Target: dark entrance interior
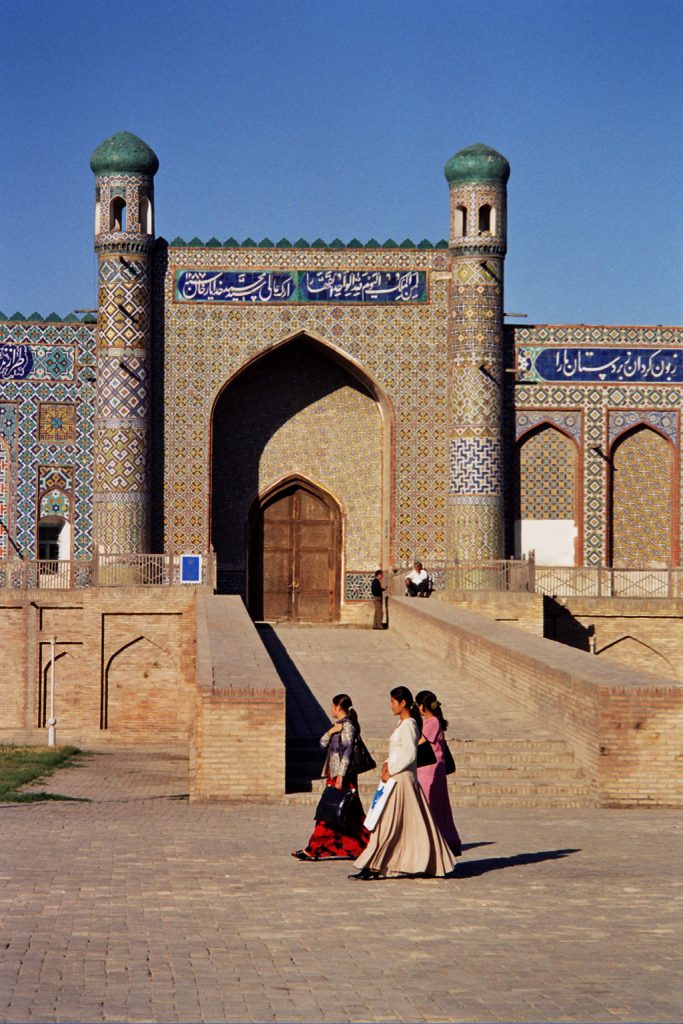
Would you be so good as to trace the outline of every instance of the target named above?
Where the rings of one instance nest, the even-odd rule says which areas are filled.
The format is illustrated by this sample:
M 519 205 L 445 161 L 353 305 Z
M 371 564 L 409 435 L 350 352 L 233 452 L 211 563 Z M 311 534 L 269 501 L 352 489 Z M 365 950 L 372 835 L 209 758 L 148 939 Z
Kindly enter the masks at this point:
M 251 517 L 248 597 L 251 615 L 257 619 L 319 622 L 335 620 L 338 614 L 341 536 L 339 510 L 330 498 L 301 481 L 291 481 L 254 505 Z

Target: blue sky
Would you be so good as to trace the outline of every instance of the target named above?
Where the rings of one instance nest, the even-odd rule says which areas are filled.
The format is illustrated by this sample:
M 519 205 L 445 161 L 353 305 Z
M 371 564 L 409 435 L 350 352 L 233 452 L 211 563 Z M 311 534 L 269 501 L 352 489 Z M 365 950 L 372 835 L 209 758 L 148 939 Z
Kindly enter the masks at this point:
M 528 313 L 529 322 L 683 324 L 681 177 L 682 157 L 682 4 L 668 0 L 304 0 L 288 3 L 271 0 L 0 0 L 3 34 L 0 188 L 1 203 L 0 310 L 62 314 L 95 304 L 95 261 L 92 246 L 94 183 L 88 160 L 95 145 L 116 131 L 131 130 L 155 148 L 162 164 L 156 178 L 156 232 L 167 238 L 268 238 L 437 240 L 448 235 L 448 195 L 442 167 L 455 150 L 481 141 L 503 152 L 512 164 L 505 309 Z

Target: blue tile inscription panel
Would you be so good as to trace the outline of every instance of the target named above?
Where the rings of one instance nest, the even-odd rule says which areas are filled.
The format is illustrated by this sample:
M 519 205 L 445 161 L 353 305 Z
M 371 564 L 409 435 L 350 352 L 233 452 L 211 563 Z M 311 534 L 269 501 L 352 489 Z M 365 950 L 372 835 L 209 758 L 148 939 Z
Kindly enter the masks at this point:
M 179 302 L 260 303 L 365 303 L 375 304 L 425 302 L 427 298 L 427 275 L 425 271 L 262 271 L 217 271 L 176 269 L 174 279 L 174 299 Z
M 666 348 L 560 347 L 525 346 L 518 349 L 517 367 L 519 374 L 520 383 L 537 381 L 585 383 L 683 383 L 683 349 Z

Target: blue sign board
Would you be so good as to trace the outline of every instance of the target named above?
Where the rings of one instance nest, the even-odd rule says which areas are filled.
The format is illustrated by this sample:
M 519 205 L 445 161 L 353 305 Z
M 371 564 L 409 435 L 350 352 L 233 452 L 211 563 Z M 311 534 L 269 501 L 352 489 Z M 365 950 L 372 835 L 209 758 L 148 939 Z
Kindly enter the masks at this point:
M 517 358 L 518 380 L 535 381 L 584 383 L 683 383 L 683 350 L 670 348 L 547 347 L 539 346 L 525 346 L 519 348 Z
M 427 298 L 427 275 L 425 271 L 410 270 L 406 271 L 224 271 L 184 270 L 175 270 L 174 300 L 181 302 L 256 303 L 368 303 L 375 304 L 425 302 Z
M 185 554 L 180 556 L 180 582 L 190 584 L 201 584 L 202 580 L 202 555 L 189 555 Z

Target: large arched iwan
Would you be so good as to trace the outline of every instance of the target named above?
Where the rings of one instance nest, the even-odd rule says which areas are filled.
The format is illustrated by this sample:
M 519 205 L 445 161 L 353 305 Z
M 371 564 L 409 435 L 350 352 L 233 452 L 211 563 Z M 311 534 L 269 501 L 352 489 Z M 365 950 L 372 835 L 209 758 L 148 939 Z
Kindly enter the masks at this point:
M 304 493 L 317 494 L 320 500 L 338 506 L 343 527 L 337 607 L 342 598 L 344 573 L 371 572 L 378 565 L 391 563 L 393 554 L 393 412 L 388 397 L 355 360 L 329 343 L 305 333 L 299 333 L 255 355 L 235 372 L 217 394 L 211 414 L 211 450 L 209 542 L 217 554 L 219 589 L 248 597 L 256 614 L 253 598 L 253 509 L 280 489 L 299 480 Z

